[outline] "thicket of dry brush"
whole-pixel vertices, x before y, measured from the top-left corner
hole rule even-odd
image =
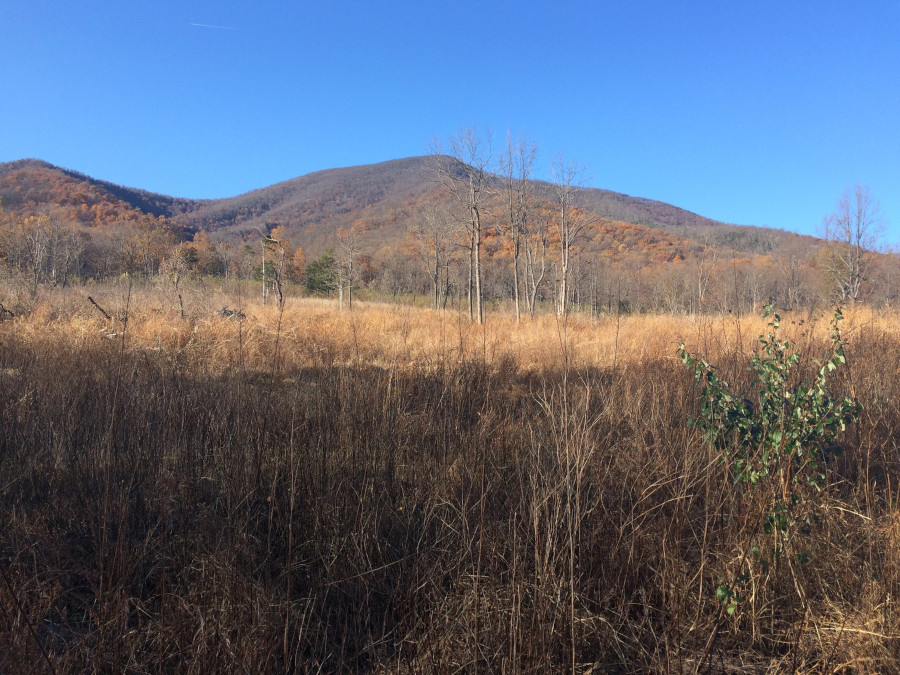
[[[87,290],[49,297],[0,327],[0,672],[212,672],[533,672],[726,671],[881,672],[900,668],[900,528],[897,433],[900,416],[900,344],[895,317],[860,313],[847,321],[849,370],[833,386],[852,390],[865,407],[861,421],[845,435],[808,540],[809,560],[790,575],[755,576],[755,592],[732,617],[723,612],[714,591],[741,554],[746,497],[687,420],[697,413],[698,387],[674,353],[681,340],[709,355],[732,382],[747,381],[746,354],[763,328],[760,319],[636,317],[592,323],[544,318],[518,327],[507,317],[491,315],[480,329],[454,315],[372,305],[341,314],[317,301],[289,300],[284,312],[244,304],[245,319],[214,312],[229,300],[214,294],[177,305],[159,294],[96,289],[93,297],[113,318],[108,321],[86,301]],[[827,318],[797,317],[789,329],[808,360],[828,348]]]

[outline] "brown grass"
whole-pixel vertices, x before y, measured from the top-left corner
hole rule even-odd
[[[686,422],[697,413],[697,387],[674,353],[681,341],[708,356],[734,382],[747,382],[746,357],[766,323],[759,317],[628,316],[515,321],[498,313],[479,328],[457,314],[366,303],[340,314],[331,301],[289,298],[283,312],[203,286],[174,289],[129,289],[124,286],[62,291],[17,303],[21,315],[0,325],[0,672],[38,671],[185,672],[695,672],[886,672],[900,669],[900,516],[896,428],[900,422],[900,337],[898,316],[851,311],[845,324],[850,368],[833,386],[855,392],[866,408],[860,422],[841,439],[845,452],[831,468],[830,483],[817,504],[818,524],[803,543],[811,557],[803,567],[781,562],[770,575],[750,567],[750,595],[734,617],[724,615],[714,597],[716,585],[740,568],[755,497],[734,487],[724,467]],[[828,316],[785,316],[785,335],[801,346],[807,370],[828,344]],[[224,305],[244,310],[244,320],[218,313]],[[108,321],[86,300],[89,294],[114,318]]]
[[[680,342],[715,359],[735,351],[750,352],[766,325],[760,314],[744,317],[699,315],[605,315],[595,321],[574,313],[564,322],[553,314],[543,314],[517,322],[507,313],[493,314],[483,327],[473,324],[461,313],[375,303],[356,302],[353,312],[337,312],[334,300],[289,297],[282,313],[278,307],[211,289],[183,291],[181,307],[174,290],[132,290],[128,315],[128,345],[129,349],[202,350],[210,362],[234,357],[234,343],[239,340],[243,359],[256,368],[268,368],[275,333],[280,335],[280,362],[289,367],[305,367],[324,363],[419,369],[451,361],[479,361],[489,365],[513,359],[519,369],[536,371],[563,366],[567,358],[570,366],[605,368],[673,357]],[[114,288],[96,289],[84,288],[47,296],[28,310],[26,320],[17,321],[21,336],[62,334],[67,339],[86,340],[100,333],[111,339],[121,336],[122,321],[106,321],[86,299],[93,296],[115,319],[124,316],[129,300],[127,285]],[[785,317],[785,336],[804,346],[828,340],[828,315],[803,315]],[[844,331],[852,341],[855,334],[891,334],[900,317],[861,308],[848,313]],[[246,320],[224,316],[217,310],[226,307],[244,312]]]

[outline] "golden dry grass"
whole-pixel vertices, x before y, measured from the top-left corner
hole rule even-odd
[[[575,313],[563,320],[550,312],[516,322],[509,313],[489,313],[483,326],[472,323],[464,313],[378,303],[356,302],[352,311],[339,309],[334,299],[288,298],[282,314],[277,307],[211,290],[185,298],[181,309],[174,291],[133,290],[130,299],[125,289],[93,291],[97,301],[115,318],[108,322],[87,300],[91,290],[82,288],[45,297],[27,316],[17,318],[14,323],[20,340],[63,339],[79,343],[100,337],[113,341],[122,336],[123,318],[128,308],[127,348],[201,353],[206,366],[232,366],[240,345],[246,367],[270,368],[277,335],[282,367],[299,368],[326,363],[337,365],[368,365],[406,369],[469,361],[487,363],[514,362],[520,370],[539,371],[563,366],[608,368],[674,358],[680,343],[714,361],[723,355],[751,352],[757,346],[757,337],[768,330],[761,313],[739,317],[728,315],[606,315],[594,320]],[[898,333],[900,314],[861,307],[847,310],[842,328],[848,345]],[[827,309],[818,312],[783,315],[782,336],[803,349],[828,342],[831,314]],[[222,306],[243,311],[245,319],[220,314]]]
[[[697,413],[697,386],[675,355],[681,342],[721,367],[731,382],[747,382],[747,359],[768,327],[761,316],[569,316],[565,322],[547,313],[517,324],[509,313],[489,313],[484,327],[459,314],[371,302],[340,312],[334,300],[291,298],[280,308],[203,286],[139,288],[121,285],[48,292],[0,327],[0,559],[5,578],[0,590],[0,670],[10,670],[17,658],[63,670],[204,672],[221,671],[451,672],[473,670],[520,672],[631,672],[895,672],[900,665],[900,459],[900,314],[853,308],[842,325],[850,366],[833,385],[854,392],[865,406],[862,419],[840,441],[845,453],[830,469],[831,482],[818,507],[809,565],[780,568],[780,577],[752,567],[753,595],[734,617],[725,616],[715,599],[716,584],[742,564],[752,492],[742,494],[687,420]],[[783,332],[810,365],[828,346],[831,312],[783,316]],[[222,315],[223,306],[242,310],[244,318]],[[112,316],[104,319],[88,295]]]

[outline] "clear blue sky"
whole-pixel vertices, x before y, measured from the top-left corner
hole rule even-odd
[[[434,2],[279,2],[135,0],[84,1],[0,0],[0,161],[36,157],[116,183],[184,197],[227,197],[317,170],[424,154],[432,137],[446,138],[464,126],[492,129],[501,143],[507,131],[534,139],[540,152],[540,177],[547,177],[550,158],[560,154],[586,166],[590,185],[669,202],[716,219],[813,233],[845,188],[858,181],[869,185],[891,225],[887,240],[900,243],[900,0],[709,2],[497,2],[461,0]]]

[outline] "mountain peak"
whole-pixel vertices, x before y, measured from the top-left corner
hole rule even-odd
[[[4,163],[0,163],[0,176],[19,170],[26,169],[52,169],[61,170],[60,168],[50,163],[40,159],[34,158],[25,158]]]

